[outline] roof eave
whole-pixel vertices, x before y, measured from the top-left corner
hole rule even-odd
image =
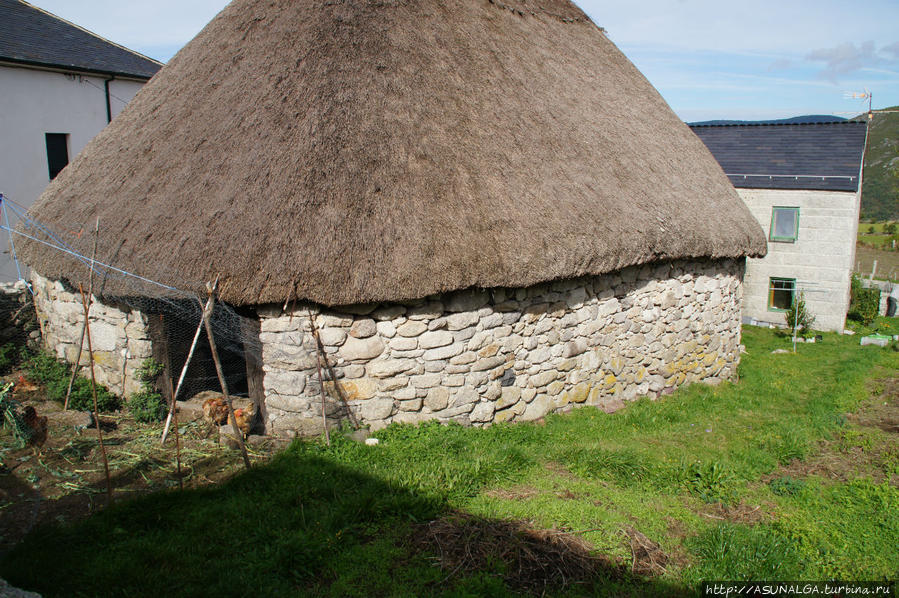
[[[27,68],[59,73],[109,77],[113,77],[117,79],[145,82],[152,78],[152,76],[116,71],[98,69],[94,69],[72,65],[57,64],[6,57],[0,57],[0,66],[4,66],[18,68]]]

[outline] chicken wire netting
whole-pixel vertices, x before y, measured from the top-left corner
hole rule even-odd
[[[1,195],[3,235],[7,244],[6,280],[0,281],[0,366],[5,352],[13,362],[24,348],[32,352],[43,350],[72,364],[80,351],[82,367],[86,363],[88,351],[86,339],[79,342],[78,330],[83,328],[82,298],[92,286],[90,320],[93,336],[100,337],[109,326],[127,328],[128,338],[140,337],[138,344],[152,342],[152,359],[163,362],[173,388],[177,387],[184,367],[188,363],[177,399],[187,400],[205,391],[223,392],[203,320],[203,311],[208,299],[207,288],[214,280],[193,280],[182,277],[171,263],[142,263],[129,256],[129,263],[139,263],[139,268],[123,269],[122,243],[104,238],[102,221],[89,229],[74,226],[61,230],[33,220],[21,205]],[[227,390],[233,397],[249,397],[251,390],[247,372],[260,371],[262,350],[259,338],[259,322],[255,313],[236,309],[215,299],[212,305],[210,323]],[[71,276],[62,275],[56,280],[43,280],[18,260],[17,248],[26,240],[41,251],[62,253],[71,267]],[[107,380],[117,395],[135,387],[134,372],[149,357],[146,343],[139,351],[133,342],[119,343],[113,351],[106,351],[105,360],[122,360],[111,369],[122,370],[122,380]],[[65,327],[64,342],[59,343],[59,334],[45,334]],[[47,288],[62,300],[48,301]],[[140,319],[147,331],[137,330],[134,319]],[[10,265],[14,265],[15,280],[9,280]],[[70,284],[70,280],[88,280],[92,283]],[[157,382],[165,393],[166,383]]]

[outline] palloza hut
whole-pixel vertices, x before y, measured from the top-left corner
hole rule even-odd
[[[219,277],[220,299],[259,323],[262,369],[250,392],[264,405],[269,430],[314,433],[322,428],[312,315],[338,382],[325,382],[332,420],[349,410],[373,426],[435,418],[477,424],[534,418],[581,403],[613,409],[623,400],[666,393],[687,382],[727,380],[737,365],[744,256],[765,254],[764,235],[704,145],[675,115],[651,85],[581,10],[567,0],[449,0],[390,1],[234,0],[162,70],[48,188],[32,215],[53,231],[80,231],[85,256],[95,220],[102,222],[100,261],[180,289]],[[32,242],[19,248],[33,270],[45,335],[61,355],[73,359],[78,322],[73,291],[89,277],[84,261]],[[150,302],[143,312],[121,298],[135,293],[117,278],[107,276],[97,290],[100,351],[111,350],[106,380],[115,390],[124,354],[126,370],[151,353]],[[348,403],[341,408],[337,385]]]

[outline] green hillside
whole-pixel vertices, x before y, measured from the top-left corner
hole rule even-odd
[[[892,220],[899,219],[899,106],[886,109],[898,112],[879,113],[875,112],[873,122],[870,126],[864,172],[863,189],[861,203],[861,218],[875,220]]]

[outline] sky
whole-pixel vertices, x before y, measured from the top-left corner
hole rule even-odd
[[[639,4],[619,1],[577,0],[578,4],[641,71],[681,118],[687,121],[718,119],[769,119],[811,114],[855,115],[867,109],[867,100],[848,97],[852,93],[872,92],[874,109],[899,105],[899,0],[804,0],[642,0]],[[224,0],[30,0],[34,4],[113,41],[164,62],[170,58],[228,3]]]

